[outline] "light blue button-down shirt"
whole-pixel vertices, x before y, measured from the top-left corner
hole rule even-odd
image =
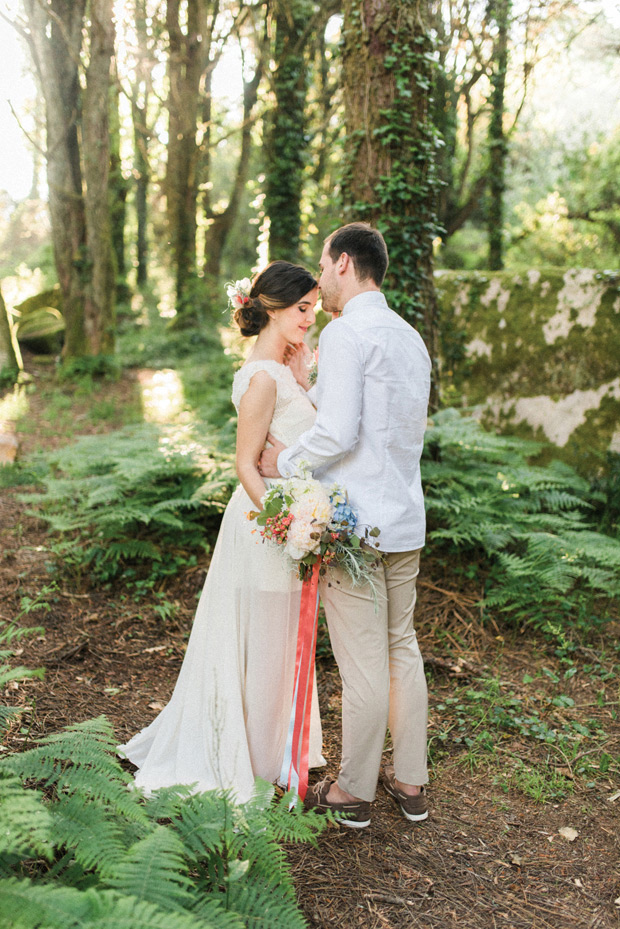
[[[278,456],[278,469],[283,476],[291,476],[301,460],[308,462],[316,478],[326,485],[336,481],[348,490],[349,501],[358,513],[360,526],[379,527],[378,547],[385,552],[412,551],[423,546],[425,537],[425,515],[420,473],[420,461],[427,418],[431,365],[428,353],[420,335],[396,313],[389,309],[384,294],[369,290],[348,301],[341,316],[328,324],[320,336],[318,375],[316,390],[318,412],[314,426],[302,435],[296,443]]]

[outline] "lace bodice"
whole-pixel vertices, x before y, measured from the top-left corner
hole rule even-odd
[[[290,369],[285,365],[269,360],[260,360],[245,364],[236,373],[233,381],[232,400],[238,412],[241,399],[247,389],[254,374],[264,369],[276,382],[277,394],[276,404],[270,428],[273,435],[287,446],[295,442],[299,436],[313,425],[316,412],[305,391],[296,381]]]

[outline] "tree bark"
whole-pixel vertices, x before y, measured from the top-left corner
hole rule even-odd
[[[434,372],[431,401],[433,408],[438,404],[437,360],[438,356],[438,311],[434,288],[432,247],[437,228],[435,215],[437,184],[435,157],[437,142],[430,114],[430,90],[432,81],[431,46],[428,32],[426,0],[345,0],[343,71],[346,133],[349,147],[342,185],[347,220],[363,219],[378,227],[385,236],[391,263],[384,289],[391,307],[419,328],[431,356]]]
[[[110,99],[109,108],[110,130],[109,135],[110,155],[109,185],[111,233],[116,271],[116,289],[117,297],[120,302],[127,302],[131,296],[127,281],[126,242],[125,238],[126,208],[129,184],[123,175],[120,146],[120,115],[119,111],[120,95],[118,82],[115,73],[110,85]]]
[[[148,280],[148,195],[150,175],[150,167],[148,155],[148,133],[145,126],[146,114],[146,102],[143,108],[137,104],[132,103],[132,117],[134,136],[134,167],[135,189],[135,203],[137,227],[136,242],[136,259],[137,263],[136,274],[136,281],[138,286],[143,286]]]
[[[183,31],[181,23],[181,0],[167,0],[166,23],[169,41],[168,156],[165,188],[167,200],[167,218],[176,279],[177,311],[176,325],[183,325],[185,320],[194,322],[196,315],[196,291],[190,285],[196,274],[196,216],[198,189],[198,167],[197,122],[200,111],[200,88],[201,78],[208,65],[215,22],[219,9],[219,0],[186,0],[187,32]]]
[[[47,5],[35,0],[23,0],[29,26],[29,41],[45,102],[46,118],[46,159],[53,246],[66,326],[63,359],[112,352],[114,343],[114,265],[111,241],[108,182],[109,172],[109,76],[113,47],[112,0],[90,0],[90,59],[83,93],[80,84],[81,56],[86,0],[51,0]]]
[[[83,158],[84,166],[86,231],[90,269],[84,306],[86,335],[91,354],[110,354],[114,348],[115,295],[115,265],[112,244],[109,186],[110,148],[109,118],[110,72],[114,49],[114,34],[112,0],[90,0],[90,52],[85,91],[82,124]]]
[[[508,61],[508,32],[510,17],[511,0],[489,0],[489,17],[495,21],[498,30],[494,68],[492,76],[491,113],[488,138],[489,154],[489,174],[487,222],[490,270],[503,270],[503,241],[505,174],[508,147],[503,125],[505,84]]]
[[[137,284],[142,287],[148,279],[148,193],[150,177],[150,167],[148,150],[150,135],[147,123],[150,83],[148,57],[147,13],[145,0],[137,0],[135,10],[135,19],[138,47],[136,66],[136,78],[131,103],[134,146],[135,203],[137,226],[136,246],[137,250]]]
[[[275,45],[274,54],[276,69],[273,78],[275,104],[267,124],[265,203],[265,212],[270,217],[269,258],[298,261],[301,229],[301,205],[304,166],[307,158],[308,140],[306,130],[306,101],[308,86],[308,70],[306,49],[299,39],[313,11],[313,4],[307,0],[291,0],[288,4],[278,4],[275,16]]]
[[[77,128],[80,98],[79,67],[85,0],[52,0],[48,10],[36,0],[24,0],[30,31],[30,44],[45,101],[46,113],[47,179],[49,191],[48,201],[50,213],[55,264],[63,299],[63,313],[66,324],[63,357],[75,357],[87,353],[88,344],[84,324],[84,285],[86,228],[82,192],[82,179]]]

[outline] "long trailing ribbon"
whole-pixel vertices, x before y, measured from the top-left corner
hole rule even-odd
[[[313,692],[318,610],[318,585],[320,565],[320,560],[312,567],[312,572],[304,581],[302,585],[296,656],[294,692],[286,744],[280,778],[280,783],[286,783],[289,790],[296,790],[299,798],[304,799],[308,784],[310,724],[312,696]]]

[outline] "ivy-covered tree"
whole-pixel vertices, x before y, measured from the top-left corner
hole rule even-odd
[[[273,19],[275,33],[273,86],[275,104],[267,120],[265,202],[265,210],[270,219],[269,258],[297,261],[301,229],[301,197],[304,167],[307,156],[306,100],[308,87],[308,63],[304,40],[306,27],[315,7],[312,0],[291,0],[287,3],[278,1]]]
[[[299,260],[302,224],[302,206],[306,177],[306,168],[312,159],[312,179],[318,183],[324,175],[328,154],[325,144],[313,155],[311,148],[313,133],[317,132],[327,141],[328,126],[311,125],[311,114],[323,118],[330,112],[333,91],[328,82],[328,61],[325,55],[325,26],[330,17],[341,9],[341,0],[328,0],[319,4],[311,0],[278,0],[274,5],[272,26],[274,33],[272,88],[275,102],[265,122],[265,211],[270,220],[269,239],[269,255],[271,259]],[[309,93],[312,82],[314,97],[310,106]]]
[[[433,278],[432,246],[437,230],[435,215],[437,183],[435,160],[437,138],[429,113],[432,64],[426,0],[382,0],[371,5],[359,0],[344,0],[343,82],[347,151],[342,186],[346,218],[366,220],[377,226],[384,234],[390,255],[390,267],[385,287],[390,306],[417,327],[424,338],[436,368],[438,320]],[[435,376],[432,403],[437,403],[437,380]]]

